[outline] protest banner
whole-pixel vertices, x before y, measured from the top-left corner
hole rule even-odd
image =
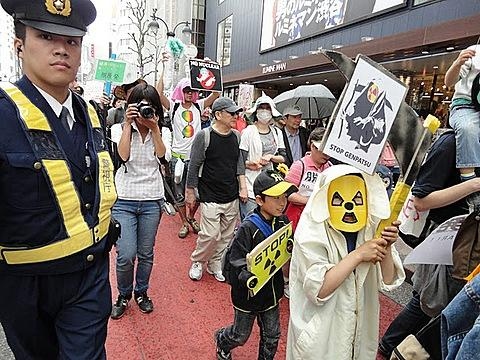
[[[253,297],[261,289],[276,272],[280,270],[285,263],[290,259],[293,246],[293,232],[291,222],[275,232],[259,244],[246,256],[247,268],[254,276],[247,281],[247,285]]]
[[[223,91],[221,66],[217,63],[212,62],[199,59],[190,59],[189,62],[190,72],[190,76],[192,89],[198,90],[217,91]]]
[[[332,116],[333,124],[323,147],[323,152],[338,160],[351,165],[369,174],[373,174],[379,158],[381,154],[394,120],[407,92],[407,87],[392,74],[379,65],[363,55],[359,55],[356,60],[356,65],[350,80],[339,103],[336,107]]]
[[[467,215],[458,215],[444,222],[440,225],[421,243],[411,251],[404,261],[404,265],[415,264],[438,264],[451,265],[453,264],[452,255],[452,249],[455,238],[459,230]]]

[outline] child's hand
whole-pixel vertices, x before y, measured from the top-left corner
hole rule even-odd
[[[386,248],[388,244],[386,240],[382,238],[374,239],[367,241],[355,250],[354,250],[359,258],[360,258],[361,262],[370,262],[375,263],[383,260],[387,252]]]
[[[469,60],[476,55],[476,54],[475,50],[471,49],[464,49],[466,50],[462,50],[456,60],[456,63],[460,66],[464,64],[465,62]]]
[[[381,234],[382,234],[382,238],[387,241],[387,247],[391,245],[397,241],[398,237],[399,230],[398,228],[401,223],[399,220],[392,222],[392,226],[389,226],[385,227]]]

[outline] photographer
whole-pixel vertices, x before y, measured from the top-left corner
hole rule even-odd
[[[163,181],[159,168],[159,159],[165,155],[167,149],[162,139],[162,134],[159,124],[159,119],[163,119],[163,110],[158,93],[153,86],[142,83],[134,87],[128,97],[124,123],[119,126],[121,131],[112,131],[112,140],[117,144],[119,157],[123,167],[117,171],[115,178],[118,194],[118,200],[114,206],[113,211],[114,217],[121,223],[122,233],[116,245],[117,255],[116,269],[117,277],[118,298],[112,309],[111,318],[118,319],[124,315],[133,291],[135,301],[143,313],[150,313],[153,309],[153,303],[147,294],[153,262],[153,249],[157,230],[161,217],[161,212],[164,201],[164,188]],[[137,267],[135,277],[135,288],[133,285],[135,260],[137,260]]]

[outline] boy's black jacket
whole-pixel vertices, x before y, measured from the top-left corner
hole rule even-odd
[[[246,286],[246,282],[252,274],[247,270],[246,259],[246,255],[266,238],[253,222],[247,220],[242,222],[236,233],[231,246],[231,251],[229,259],[231,267],[230,273],[231,285],[231,296],[234,307],[240,310],[252,312],[259,312],[264,311],[278,304],[279,300],[283,295],[284,287],[284,283],[282,271],[278,270],[277,272],[261,290],[253,297],[249,294],[249,290]],[[285,215],[274,218],[271,222],[266,221],[256,208],[255,212],[265,221],[272,224],[274,232],[290,222]]]

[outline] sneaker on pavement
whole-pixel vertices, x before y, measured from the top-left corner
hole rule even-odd
[[[227,352],[223,351],[218,345],[220,332],[221,333],[224,329],[225,328],[221,328],[214,332],[214,337],[216,348],[216,352],[217,360],[232,360],[231,352]]]
[[[288,300],[290,297],[289,286],[289,282],[285,282],[284,285],[284,295]]]
[[[124,314],[128,306],[129,299],[126,297],[122,295],[118,295],[118,297],[116,301],[113,305],[112,307],[111,318],[115,320],[121,318]]]
[[[215,277],[216,280],[220,282],[225,282],[226,279],[225,278],[222,272],[223,271],[219,271],[215,272],[211,270],[207,267],[207,272]]]
[[[189,271],[189,275],[190,279],[197,281],[198,281],[202,278],[203,272],[203,268],[202,263],[198,262],[193,262]]]
[[[146,313],[151,313],[154,309],[152,300],[149,298],[146,292],[139,294],[135,294],[134,298],[141,312]]]
[[[200,231],[200,226],[196,219],[192,218],[193,219],[187,219],[188,222],[192,228],[193,232],[196,234],[198,234]]]
[[[186,236],[188,235],[189,231],[189,229],[188,224],[183,224],[178,233],[178,237],[182,239],[187,237]]]

